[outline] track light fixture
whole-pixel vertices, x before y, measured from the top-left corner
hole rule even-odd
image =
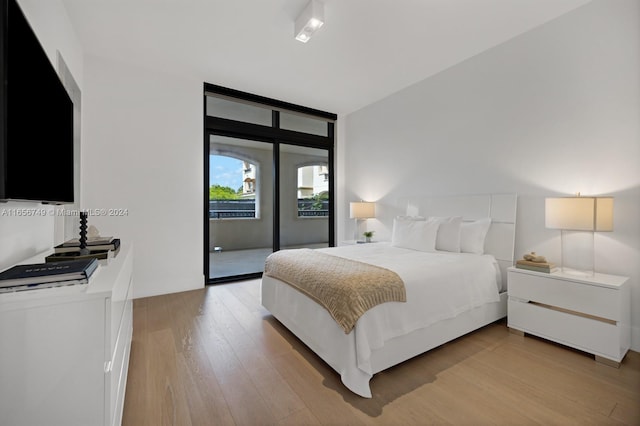
[[[311,37],[324,23],[324,4],[318,0],[311,0],[295,21],[295,36],[296,40],[306,43]]]

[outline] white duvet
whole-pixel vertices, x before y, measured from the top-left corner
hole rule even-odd
[[[430,325],[441,320],[454,317],[461,313],[487,303],[499,301],[498,283],[501,283],[497,262],[493,256],[462,253],[439,252],[429,253],[408,249],[393,247],[388,243],[375,243],[319,249],[326,253],[372,264],[395,271],[401,278],[405,284],[407,303],[393,302],[384,303],[368,311],[359,319],[355,329],[357,360],[358,368],[367,373],[372,374],[369,358],[372,350],[382,347],[385,342],[393,338]]]
[[[500,270],[494,257],[490,255],[440,252],[430,253],[395,247],[387,243],[374,243],[319,249],[326,253],[372,264],[393,270],[400,276],[405,285],[407,302],[387,302],[370,309],[360,318],[351,332],[347,335],[320,305],[288,285],[275,285],[279,281],[263,275],[262,293],[263,305],[336,370],[340,373],[344,384],[355,393],[367,397],[371,397],[368,382],[375,372],[371,364],[371,352],[381,348],[390,340],[486,304],[499,301]]]

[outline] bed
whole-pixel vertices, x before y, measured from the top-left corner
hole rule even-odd
[[[398,200],[397,208],[404,216],[394,218],[392,242],[350,245],[318,250],[323,253],[356,262],[369,263],[395,272],[405,282],[406,302],[393,301],[380,304],[363,313],[351,330],[339,325],[326,308],[291,285],[265,272],[261,287],[262,305],[277,319],[339,374],[344,385],[356,394],[369,399],[372,395],[369,383],[374,374],[500,319],[505,317],[507,309],[506,267],[513,265],[517,196],[513,194],[490,194],[453,197],[405,198]],[[433,218],[445,222],[455,217],[466,230],[467,252],[441,250],[448,241],[441,241],[437,233],[439,250],[422,250],[420,246],[423,242],[402,234],[407,222],[418,221],[433,222]],[[478,235],[471,234],[476,239],[469,249],[469,229],[476,229],[479,223],[488,221],[486,232],[478,243]]]

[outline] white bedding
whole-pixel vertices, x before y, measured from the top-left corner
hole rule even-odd
[[[405,283],[407,303],[390,302],[379,305],[368,311],[359,319],[354,329],[347,336],[323,308],[291,287],[272,278],[264,276],[262,289],[263,305],[337,371],[341,374],[343,383],[351,390],[363,396],[371,396],[367,381],[378,371],[371,364],[371,354],[391,340],[484,305],[499,302],[500,270],[493,256],[462,253],[439,252],[429,253],[395,247],[386,242],[319,249],[327,253],[372,264],[394,270]]]

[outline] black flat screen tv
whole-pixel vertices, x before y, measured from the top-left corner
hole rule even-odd
[[[61,204],[74,202],[73,103],[24,14],[15,0],[0,0],[0,112],[0,201],[14,200]]]

